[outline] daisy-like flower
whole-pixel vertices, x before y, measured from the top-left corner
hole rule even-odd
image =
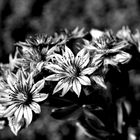
[[[25,41],[27,42],[21,42],[17,43],[17,46],[22,48],[21,52],[23,60],[22,67],[23,65],[24,70],[31,72],[35,70],[39,70],[40,71],[44,63],[45,62],[50,60],[51,53],[52,55],[56,49],[57,50],[56,46],[53,46],[52,43],[52,38],[46,35],[37,35],[39,36],[31,37],[30,38]]]
[[[128,43],[125,41],[121,41],[119,42],[115,41],[115,37],[108,32],[104,33],[100,33],[102,32],[100,31],[95,30],[95,35],[94,33],[94,29],[92,32],[93,40],[94,41],[90,42],[86,40],[84,40],[85,42],[85,46],[84,46],[89,52],[93,52],[94,53],[92,61],[92,65],[99,65],[99,64],[104,66],[103,70],[106,71],[108,70],[108,65],[116,66],[117,68],[118,63],[119,63],[123,64],[128,62],[131,58],[131,55],[122,50],[126,47],[127,47]]]
[[[54,89],[53,94],[61,90],[62,90],[62,94],[61,95],[63,96],[70,90],[74,91],[77,95],[79,98],[81,91],[82,85],[91,85],[90,75],[96,70],[96,67],[90,67],[90,56],[88,52],[87,53],[85,49],[80,50],[75,57],[73,53],[66,45],[64,51],[62,51],[62,55],[58,54],[55,54],[55,63],[50,63],[45,66],[45,68],[50,70],[55,73],[45,78],[48,81],[59,81]]]
[[[84,32],[84,28],[79,29],[77,26],[75,29],[71,31],[66,29],[59,34],[57,33],[55,33],[53,39],[52,38],[53,42],[54,43],[58,45],[64,44],[70,40],[70,39],[77,38],[85,37],[83,36],[87,33]]]
[[[2,114],[3,117],[6,117],[10,119],[12,116],[12,119],[14,122],[18,127],[19,128],[23,127],[21,122],[24,122],[24,124],[27,128],[30,123],[31,123],[33,116],[33,112],[38,114],[39,113],[41,112],[41,109],[39,104],[38,103],[45,100],[48,96],[48,94],[44,93],[40,93],[41,90],[44,86],[45,81],[44,79],[39,81],[36,83],[34,83],[33,76],[33,74],[28,74],[22,71],[23,70],[18,70],[17,74],[16,75],[13,73],[11,71],[7,77],[7,79],[5,85],[2,83],[0,94],[0,103],[7,108],[5,110]],[[10,129],[15,133],[17,133],[17,131],[13,131],[16,129]]]

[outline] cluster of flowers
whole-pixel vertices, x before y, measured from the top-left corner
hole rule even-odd
[[[129,106],[128,102],[124,94],[122,93],[127,85],[123,83],[126,78],[122,78],[132,68],[132,61],[136,59],[135,54],[139,55],[140,51],[140,35],[139,31],[132,33],[128,27],[124,27],[115,34],[111,31],[108,30],[103,32],[99,30],[93,29],[87,32],[83,29],[76,28],[72,31],[66,30],[51,36],[45,34],[32,36],[26,39],[25,42],[19,42],[15,44],[16,50],[14,57],[10,54],[8,64],[0,64],[1,75],[0,78],[0,119],[5,118],[8,120],[8,124],[12,132],[17,135],[20,130],[30,125],[35,115],[41,113],[41,105],[47,102],[47,106],[51,108],[51,116],[57,119],[75,121],[78,126],[83,129],[88,136],[100,138],[106,138],[111,137],[116,133],[122,133],[122,127],[125,125],[123,116],[124,108],[128,115],[131,112]],[[116,108],[117,114],[115,111]]]

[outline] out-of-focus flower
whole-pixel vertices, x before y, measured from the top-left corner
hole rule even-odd
[[[38,35],[34,37],[30,37],[30,38],[25,41],[27,42],[21,42],[17,43],[17,47],[18,46],[22,48],[21,52],[23,60],[22,66],[24,69],[25,70],[31,72],[36,70],[40,71],[41,70],[44,63],[45,62],[50,60],[51,56],[51,54],[53,54],[56,49],[57,51],[57,47],[52,45],[52,38],[46,35]]]
[[[73,53],[66,45],[65,48],[61,55],[59,54],[55,54],[55,63],[50,63],[45,66],[45,68],[50,70],[55,73],[45,78],[48,81],[59,81],[54,89],[53,93],[55,93],[63,89],[62,94],[60,95],[64,96],[70,89],[74,91],[77,95],[79,98],[81,91],[82,85],[91,85],[91,81],[90,76],[96,69],[96,67],[92,67],[88,64],[90,64],[90,56],[88,52],[84,49],[78,52],[76,56],[75,57]],[[94,77],[93,80],[95,80]]]
[[[139,53],[140,51],[140,34],[139,30],[135,30],[137,31],[134,33],[132,33],[132,32],[127,25],[126,27],[124,26],[123,25],[122,29],[117,32],[116,36],[120,39],[128,41],[131,46],[132,44],[134,48],[134,45]]]
[[[85,46],[84,46],[89,52],[93,52],[92,65],[102,65],[103,67],[103,71],[108,71],[108,65],[116,66],[117,68],[118,63],[124,64],[128,62],[131,58],[131,56],[130,54],[123,51],[123,47],[124,48],[129,44],[125,41],[121,41],[119,42],[115,41],[115,37],[110,33],[109,32],[103,33],[100,32],[102,31],[96,31],[96,29],[94,34],[94,29],[92,32],[93,39],[92,42],[90,42],[86,40],[84,40],[85,42]]]
[[[18,58],[19,51],[17,47],[16,50],[14,57],[13,58],[11,53],[9,56],[9,66],[10,70],[14,70],[14,68],[19,68],[21,65],[23,61],[23,59],[22,58]]]
[[[39,81],[36,83],[34,83],[33,76],[33,74],[28,74],[21,70],[18,70],[17,74],[15,75],[14,73],[10,72],[8,76],[7,74],[7,85],[6,82],[4,88],[3,86],[0,92],[0,103],[6,107],[6,108],[2,114],[2,117],[6,117],[10,119],[10,126],[13,133],[17,134],[17,133],[22,126],[20,125],[23,124],[21,121],[23,122],[24,120],[24,124],[27,128],[30,123],[31,123],[33,116],[32,110],[33,111],[36,113],[40,113],[41,111],[40,105],[37,103],[43,101],[48,97],[48,94],[44,93],[39,93],[44,86],[45,81],[44,79]],[[14,126],[12,126],[13,122],[16,125]],[[14,129],[13,127],[14,127],[16,128]],[[3,88],[3,92],[2,90]]]
[[[79,29],[77,26],[75,29],[71,31],[66,29],[59,34],[57,33],[55,33],[53,39],[53,43],[58,44],[56,45],[61,45],[66,43],[67,42],[72,39],[84,37],[85,33],[86,34],[84,30],[84,28]]]

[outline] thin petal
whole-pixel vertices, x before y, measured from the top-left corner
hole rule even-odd
[[[63,55],[64,57],[65,55],[66,60],[68,63],[69,65],[72,61],[73,64],[74,59],[74,55],[70,49],[66,46],[65,47],[65,51]]]
[[[39,114],[41,111],[40,105],[38,103],[34,102],[33,101],[30,105],[30,107],[35,113]]]
[[[103,61],[103,54],[102,53],[100,54],[95,54],[92,59],[91,65],[96,66],[100,65]]]
[[[92,78],[97,84],[106,89],[107,88],[104,81],[103,77],[99,76],[92,76]]]
[[[75,79],[73,82],[73,90],[77,95],[79,98],[81,90],[81,85],[79,81],[80,80]]]
[[[97,70],[98,67],[87,67],[89,68],[85,68],[81,73],[81,75],[88,75],[92,74],[95,70]]]
[[[59,91],[64,87],[64,80],[63,79],[59,81],[55,87],[53,93],[54,94]]]
[[[87,66],[89,62],[89,57],[90,57],[89,53],[86,53],[83,57],[79,63],[80,67],[83,68]]]
[[[43,79],[39,81],[35,84],[33,86],[30,92],[32,92],[32,94],[36,94],[37,93],[44,87],[45,81],[44,79]]]
[[[48,81],[57,81],[61,79],[61,77],[62,79],[61,74],[53,74],[51,75],[46,77],[45,80]]]
[[[45,68],[52,71],[56,73],[62,73],[63,70],[59,65],[50,63],[51,64],[46,64]]]
[[[19,122],[20,122],[23,116],[23,106],[21,104],[20,107],[16,110],[14,114],[15,116],[16,121]]]
[[[62,92],[61,96],[63,96],[69,91],[72,86],[72,83],[67,81],[67,82],[64,83],[63,91]]]
[[[17,108],[17,104],[14,104],[10,106],[5,110],[4,115],[4,117],[9,117],[13,115],[18,107]]]
[[[24,108],[24,116],[26,124],[26,126],[27,128],[30,123],[31,123],[33,116],[32,109],[31,111],[30,107],[26,106]]]
[[[48,94],[44,93],[38,93],[33,95],[33,99],[32,100],[36,102],[40,102],[45,100],[46,98],[47,100]]]
[[[91,83],[90,79],[86,76],[79,76],[78,79],[82,85],[91,85]]]
[[[81,58],[82,60],[85,54],[86,50],[84,47],[83,49],[78,52],[75,58],[75,63],[78,67],[81,61]]]
[[[15,86],[14,85],[16,81],[15,77],[17,77],[15,75],[11,73],[11,74],[7,76],[7,82],[10,87],[14,92],[15,90]]]

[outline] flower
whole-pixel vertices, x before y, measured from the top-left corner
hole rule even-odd
[[[55,50],[57,50],[56,46],[53,46],[52,43],[52,38],[46,35],[36,35],[38,36],[31,37],[27,39],[26,38],[26,42],[20,42],[16,44],[18,45],[16,46],[21,47],[21,52],[23,60],[23,62],[22,62],[24,70],[28,71],[29,72],[35,71],[36,70],[41,71],[42,67],[44,63],[45,62],[50,60],[51,56]]]
[[[118,67],[118,63],[124,64],[128,62],[131,58],[131,55],[123,50],[124,48],[128,46],[128,45],[127,41],[117,41],[113,34],[109,32],[101,33],[101,31],[93,30],[92,33],[93,38],[92,42],[90,42],[86,40],[84,40],[85,42],[85,46],[84,46],[89,52],[93,52],[92,61],[92,65],[97,65],[97,63],[100,67],[102,64],[103,68],[103,71],[106,72],[108,71],[108,65],[112,65],[113,66]],[[94,33],[95,31],[95,35]]]
[[[58,54],[54,54],[56,63],[52,63],[46,64],[45,68],[55,73],[45,78],[48,81],[59,81],[54,89],[53,94],[63,89],[62,94],[63,97],[70,89],[74,91],[77,95],[79,98],[81,91],[82,84],[83,85],[91,85],[91,81],[89,75],[91,75],[96,69],[96,67],[90,67],[90,56],[88,52],[87,53],[85,49],[80,50],[77,54],[75,57],[73,53],[66,45],[64,51],[62,51],[62,55]]]
[[[5,86],[2,83],[2,88],[0,92],[0,103],[7,108],[5,110],[2,114],[3,117],[12,118],[14,118],[14,120],[13,120],[20,129],[23,126],[19,126],[20,122],[23,121],[25,122],[25,126],[28,127],[28,126],[31,122],[33,117],[33,112],[38,114],[39,113],[41,112],[41,109],[39,104],[37,103],[43,101],[48,97],[48,94],[44,93],[39,93],[44,86],[45,80],[43,79],[39,81],[36,83],[34,83],[33,76],[32,72],[31,74],[26,73],[23,71],[19,69],[17,73],[15,74],[11,72],[10,71],[6,81]],[[15,133],[17,132],[13,131],[16,129],[10,129]],[[3,92],[2,90],[3,88]]]
[[[66,29],[60,32],[60,35],[59,33],[55,33],[53,39],[52,37],[53,43],[54,43],[58,45],[61,45],[66,43],[72,39],[80,38],[84,37],[86,33],[84,32],[84,28],[79,29],[77,26],[76,28],[71,31]]]
[[[18,58],[19,51],[17,47],[16,50],[14,57],[12,57],[11,53],[9,56],[9,62],[8,66],[9,64],[9,69],[12,70],[14,70],[14,68],[19,68],[20,67],[23,60],[22,58]]]

